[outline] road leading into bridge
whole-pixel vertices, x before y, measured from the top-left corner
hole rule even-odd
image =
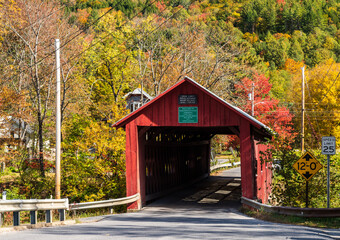
[[[183,190],[149,204],[146,208],[139,212],[116,215],[104,216],[97,222],[87,223],[58,227],[45,228],[0,234],[0,240],[26,240],[30,239],[37,240],[91,240],[114,239],[271,239],[332,239],[340,237],[340,230],[324,230],[298,226],[278,224],[261,221],[244,215],[238,212],[240,195],[240,170],[238,168],[223,172],[218,176],[213,176],[208,179]]]

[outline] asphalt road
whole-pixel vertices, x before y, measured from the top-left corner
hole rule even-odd
[[[271,239],[332,239],[340,237],[340,230],[324,230],[298,226],[270,223],[251,218],[238,212],[240,192],[239,168],[228,172],[224,172],[219,176],[210,177],[207,181],[201,182],[183,191],[177,192],[165,198],[155,201],[139,212],[105,216],[97,222],[29,230],[18,232],[0,233],[0,240],[66,240],[70,239],[75,240],[128,239]]]

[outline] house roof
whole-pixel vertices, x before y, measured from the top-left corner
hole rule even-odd
[[[136,88],[134,91],[130,92],[123,96],[125,97],[122,98],[126,98],[130,96],[131,95],[141,95],[142,93],[142,92],[141,88]],[[154,98],[147,93],[148,92],[143,91],[143,96],[144,96],[151,100],[152,99]]]
[[[245,118],[258,128],[261,128],[271,135],[273,134],[273,131],[267,126],[237,107],[229,103],[212,92],[190,78],[188,77],[184,77],[184,79],[180,81],[147,103],[135,111],[129,114],[120,120],[113,124],[114,127],[124,127],[131,120],[141,112],[145,109],[150,107],[153,103],[157,101],[182,84],[186,82],[188,82],[196,86],[215,99],[219,102],[226,106],[233,111]]]
[[[32,134],[34,132],[31,126],[25,122],[21,119],[20,122],[18,118],[15,118],[11,116],[7,116],[9,117],[1,117],[0,119],[0,123],[7,123],[11,124],[10,129],[11,130],[15,130],[19,128],[20,127],[21,129],[25,129],[28,134]]]

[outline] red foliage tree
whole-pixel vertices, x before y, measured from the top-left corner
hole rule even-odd
[[[252,75],[252,79],[246,77],[242,79],[239,83],[235,84],[236,94],[238,95],[239,99],[246,100],[242,106],[242,110],[250,114],[251,112],[251,102],[248,98],[248,94],[251,93],[252,83],[254,83],[254,116],[255,118],[268,126],[278,134],[280,138],[290,141],[292,141],[296,134],[293,132],[292,123],[293,114],[291,114],[288,108],[280,105],[280,100],[274,98],[270,95],[270,91],[272,86],[269,82],[269,79],[262,75],[256,73]]]

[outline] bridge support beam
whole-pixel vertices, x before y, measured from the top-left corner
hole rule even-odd
[[[126,187],[127,189],[126,196],[131,196],[137,193],[140,193],[140,180],[139,165],[138,142],[138,137],[137,126],[132,122],[126,125],[126,166],[128,166],[126,169]],[[141,208],[141,201],[139,200],[135,202],[128,205],[128,210],[135,210]]]
[[[241,180],[242,192],[242,196],[251,199],[255,198],[254,197],[254,182],[255,184],[254,173],[255,173],[253,161],[254,152],[253,145],[253,141],[250,123],[244,120],[241,120],[240,129],[240,133],[239,137],[240,139],[240,145],[241,167]]]

